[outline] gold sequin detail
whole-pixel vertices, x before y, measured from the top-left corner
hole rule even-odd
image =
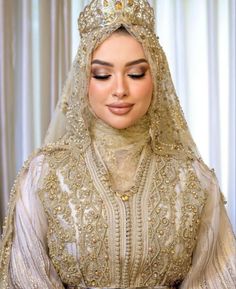
[[[48,217],[48,240],[49,254],[55,268],[63,283],[74,285],[80,284],[82,275],[85,282],[90,286],[105,286],[110,282],[109,277],[109,267],[108,263],[109,259],[104,258],[108,256],[107,247],[107,227],[103,203],[96,192],[82,157],[75,153],[77,157],[69,150],[66,150],[52,154],[46,159],[51,169],[49,173],[45,176],[42,187],[40,188],[39,195],[41,199]],[[80,251],[80,257],[78,261],[76,257],[68,248],[73,248],[73,252]],[[62,189],[62,185],[59,180],[62,179],[67,189]],[[92,268],[89,264],[93,264]],[[100,260],[103,260],[102,265]]]
[[[104,0],[103,3],[104,7],[106,7],[110,4],[108,4],[108,0]]]
[[[119,11],[120,10],[122,9],[123,5],[121,1],[116,1],[115,5],[115,9]]]
[[[191,160],[185,160],[176,158],[169,155],[157,158],[157,167],[153,185],[156,188],[150,196],[149,207],[150,216],[149,219],[149,227],[148,231],[149,237],[149,253],[144,265],[140,270],[142,278],[142,282],[149,286],[154,286],[161,283],[164,276],[162,272],[165,272],[165,284],[172,284],[173,280],[182,280],[189,270],[191,263],[191,257],[195,245],[201,213],[206,201],[206,194],[201,185],[191,164]],[[185,171],[185,184],[181,193],[176,193],[176,187],[180,182],[179,170]],[[165,264],[168,264],[168,268],[165,268]],[[159,260],[165,260],[164,263]]]
[[[78,24],[81,38],[87,37],[88,33],[95,32],[97,29],[106,27],[109,25],[119,23],[121,24],[124,23],[131,25],[138,25],[139,28],[144,27],[149,31],[154,31],[155,24],[154,21],[154,12],[147,1],[143,0],[109,0],[111,1],[106,0],[102,1],[98,0],[93,0],[90,4],[86,6],[85,10],[81,13],[78,20]]]
[[[193,249],[195,245],[200,216],[205,200],[205,195],[192,168],[191,161],[176,158],[169,155],[156,157],[156,167],[153,173],[151,186],[149,187],[150,195],[147,208],[142,202],[142,195],[147,193],[145,187],[131,198],[125,194],[116,200],[109,191],[106,192],[114,211],[118,209],[116,203],[120,199],[124,204],[126,213],[125,217],[115,212],[114,218],[118,218],[111,239],[118,243],[115,247],[118,260],[112,262],[112,267],[119,261],[121,228],[119,228],[120,218],[124,218],[126,226],[126,251],[125,264],[121,271],[116,273],[117,286],[132,284],[137,276],[141,276],[140,283],[146,286],[155,286],[161,283],[164,277],[161,272],[165,272],[165,283],[170,284],[174,280],[183,278],[189,269]],[[103,202],[90,179],[90,174],[87,170],[83,158],[79,158],[70,152],[60,152],[53,159],[52,154],[48,160],[51,164],[52,170],[45,180],[40,195],[49,217],[49,228],[48,240],[50,256],[56,269],[64,283],[79,284],[82,273],[85,282],[89,286],[103,287],[111,283],[110,275],[111,265],[109,257],[108,242],[110,230],[102,216],[106,215],[106,210],[103,206]],[[144,244],[142,222],[142,210],[147,210],[149,215],[148,230],[148,250],[147,255],[143,255]],[[131,259],[131,253],[133,241],[132,233],[134,224],[131,218],[133,211],[131,203],[134,197],[137,217],[135,241],[138,245],[134,254],[135,258]],[[180,196],[175,190],[176,185],[180,182],[179,173],[180,169],[185,171],[185,185]],[[80,260],[76,260],[66,249],[68,243],[77,247],[80,253]],[[70,193],[63,192],[58,178],[59,172],[68,188]],[[76,215],[72,218],[71,206],[75,208]],[[173,264],[167,268],[161,260],[168,260],[167,264]],[[130,261],[133,265],[132,269],[128,275]],[[78,230],[79,239],[75,240],[76,230]],[[176,203],[181,204],[180,208],[176,208]],[[80,270],[78,270],[77,262],[79,262]],[[141,259],[143,265],[140,267]],[[65,271],[65,267],[70,269]],[[122,280],[120,284],[118,280]]]
[[[66,145],[59,148],[51,147],[44,148],[45,161],[49,166],[49,170],[40,182],[39,195],[48,218],[48,239],[49,255],[54,266],[63,283],[76,286],[82,282],[82,275],[86,286],[108,287],[112,284],[111,271],[113,267],[120,259],[120,237],[125,233],[126,247],[126,253],[122,270],[115,271],[116,281],[116,286],[134,284],[138,277],[142,286],[156,286],[165,280],[165,284],[172,284],[183,279],[189,269],[192,254],[196,241],[197,233],[200,222],[201,212],[206,200],[206,195],[201,186],[192,165],[192,159],[183,160],[169,155],[161,156],[152,155],[152,175],[148,175],[152,181],[148,187],[144,185],[143,190],[139,191],[127,202],[108,194],[109,201],[111,205],[110,209],[114,210],[114,226],[109,227],[106,219],[107,211],[106,202],[94,186],[94,181],[89,173],[83,156],[78,154],[77,146]],[[114,260],[110,258],[108,238],[115,244]],[[5,260],[3,265],[7,268],[10,249],[10,243],[5,245]],[[120,200],[125,208],[125,215],[118,213]],[[143,211],[148,212],[148,224],[143,223]],[[181,180],[183,184],[181,192],[174,190]],[[148,194],[147,203],[143,203],[142,196]],[[125,232],[119,225],[122,219],[125,225]],[[143,235],[145,225],[148,225],[147,235]],[[180,170],[185,178],[180,180]],[[2,281],[8,275],[2,275]],[[80,252],[77,260],[76,252]]]
[[[128,6],[130,6],[131,7],[134,3],[134,1],[132,0],[128,0]]]

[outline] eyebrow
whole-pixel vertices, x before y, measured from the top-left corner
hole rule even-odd
[[[102,60],[96,59],[94,60],[93,60],[91,64],[94,65],[92,64],[97,64],[111,67],[115,67],[114,66],[113,64]],[[146,59],[142,58],[140,59],[139,59],[126,63],[125,66],[126,67],[142,63],[148,63]]]

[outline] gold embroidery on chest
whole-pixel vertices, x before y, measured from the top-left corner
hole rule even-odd
[[[158,157],[156,172],[153,182],[149,205],[148,251],[148,255],[142,268],[141,279],[141,283],[147,286],[155,286],[159,284],[172,285],[178,284],[184,277],[188,271],[191,261],[191,257],[195,244],[200,215],[205,202],[205,193],[202,189],[200,184],[192,167],[191,161],[187,161],[185,165],[172,157]],[[181,180],[180,174],[181,169],[184,170],[185,179]],[[180,185],[184,180],[184,184]]]
[[[107,238],[107,228],[106,215],[104,205],[94,187],[88,172],[82,158],[78,160],[74,158],[72,154],[65,152],[62,154],[58,154],[54,157],[50,156],[48,162],[51,168],[50,172],[45,179],[43,188],[40,191],[40,195],[47,213],[49,225],[48,238],[49,253],[55,267],[61,278],[64,283],[72,285],[77,285],[81,283],[83,277],[85,284],[102,286],[109,283],[108,249]]]
[[[77,285],[83,281],[86,285],[96,287],[104,287],[112,283],[110,268],[111,263],[108,245],[108,238],[109,232],[105,202],[95,188],[87,167],[83,159],[76,158],[68,152],[64,152],[48,159],[50,168],[39,194],[47,212],[49,225],[48,238],[49,253],[54,265],[64,284]],[[135,256],[144,256],[135,260],[133,277],[137,275],[138,285],[153,286],[163,284],[173,285],[183,278],[189,268],[198,228],[200,214],[205,202],[205,192],[202,191],[201,186],[193,170],[191,161],[185,163],[172,157],[164,157],[158,156],[149,189],[149,197],[146,209],[148,213],[148,235],[145,239],[140,234],[140,240],[142,244],[138,244],[136,248],[143,252],[135,251]],[[141,191],[136,204],[140,208],[137,212],[141,211]],[[148,249],[145,254],[142,250],[146,247],[145,240],[147,240]],[[133,280],[132,284],[137,281]]]

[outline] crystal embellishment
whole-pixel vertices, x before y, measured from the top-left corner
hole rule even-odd
[[[121,1],[117,1],[115,4],[115,9],[118,11],[122,9],[123,5]]]
[[[147,0],[92,0],[89,5],[87,5],[83,12],[79,16],[78,23],[80,34],[82,38],[89,33],[98,31],[107,27],[114,25],[119,25],[132,26],[134,25],[144,27],[148,31],[154,33],[155,22],[154,21],[154,13],[153,9],[150,5]]]

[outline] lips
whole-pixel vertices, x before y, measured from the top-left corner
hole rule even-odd
[[[108,105],[107,104],[108,109],[114,114],[119,115],[124,115],[130,112],[134,104],[128,103],[113,103]]]

